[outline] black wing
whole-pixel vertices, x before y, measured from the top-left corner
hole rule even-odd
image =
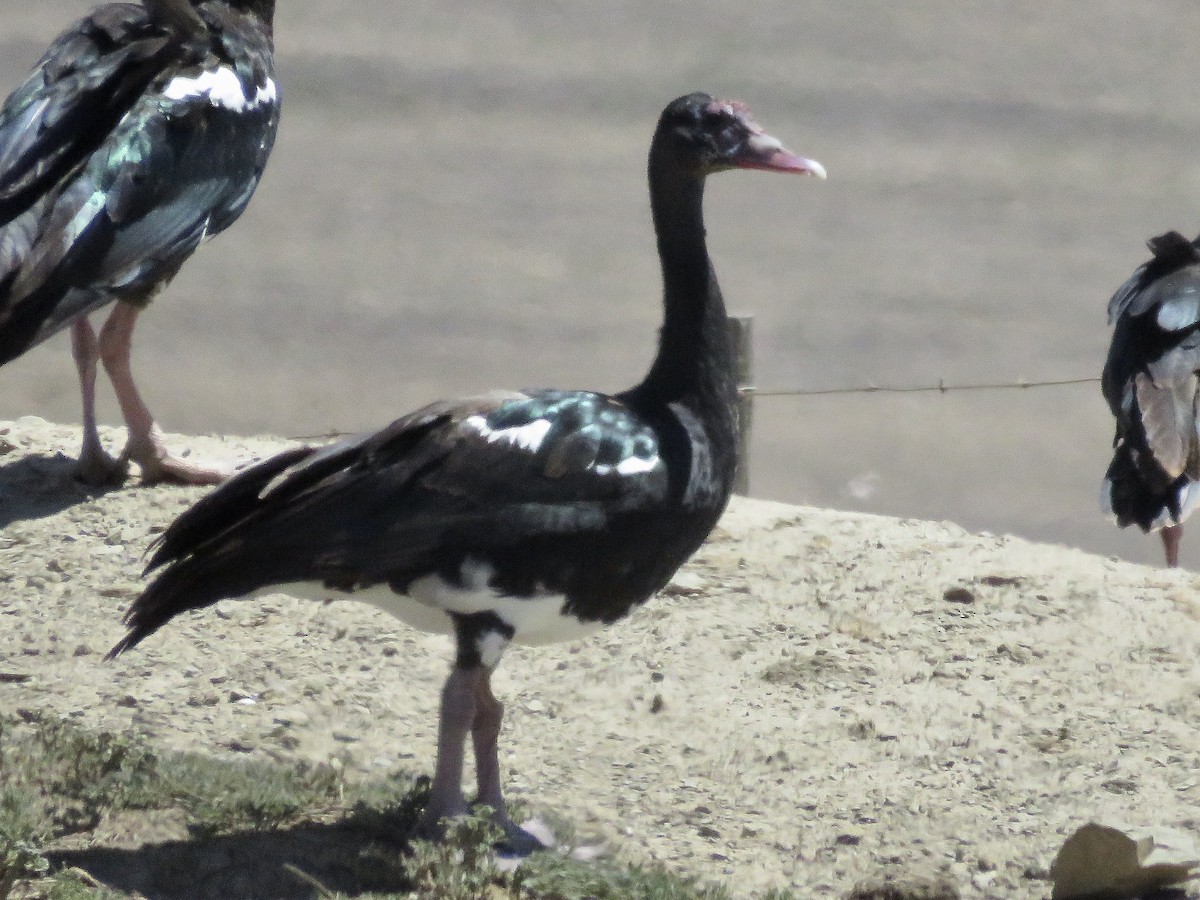
[[[284,582],[318,580],[346,589],[381,582],[401,585],[443,566],[448,547],[457,555],[499,552],[537,536],[542,543],[561,537],[603,533],[619,518],[654,510],[667,497],[668,481],[656,431],[616,400],[589,392],[547,392],[490,396],[460,403],[434,404],[397,421],[381,431],[316,450],[291,450],[245,471],[183,514],[162,536],[149,567],[167,567],[128,612],[129,634],[113,651],[126,650],[181,611]]]
[[[19,212],[0,228],[0,363],[11,359],[83,314],[115,299],[146,300],[165,284],[204,238],[228,226],[244,209],[259,180],[277,128],[279,104],[270,75],[269,35],[215,33],[200,46],[192,35],[179,39],[137,7],[116,3],[102,8],[60,38],[31,78],[7,102],[0,125],[0,199]],[[238,107],[201,90],[204,74],[223,71],[238,74],[245,101]],[[236,49],[260,62],[249,67],[227,57],[234,38],[242,40]]]
[[[11,94],[0,111],[0,223],[8,223],[96,151],[164,66],[181,55],[182,47],[170,32],[150,20],[144,8],[133,4],[111,4],[99,8],[56,38],[24,83]]]

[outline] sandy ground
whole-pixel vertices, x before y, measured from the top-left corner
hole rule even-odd
[[[774,0],[554,5],[488,0],[396,4],[395,0],[279,0],[278,65],[285,106],[280,137],[260,191],[236,227],[197,253],[139,326],[135,362],[165,428],[192,433],[299,435],[374,428],[434,398],[535,385],[624,389],[646,370],[658,321],[658,276],[645,194],[645,154],[654,120],[668,99],[697,88],[747,101],[765,127],[830,170],[826,184],[741,173],[712,180],[707,211],[713,254],[730,307],[756,314],[758,385],[784,389],[1097,376],[1106,351],[1106,298],[1146,256],[1143,240],[1169,228],[1200,232],[1200,110],[1192,94],[1200,5],[1188,0],[1011,0],[856,0]],[[1150,562],[1161,558],[1155,542],[1112,529],[1096,512],[1112,421],[1094,384],[1053,389],[949,395],[763,398],[758,405],[753,464],[755,497],[956,522]],[[0,417],[78,421],[80,406],[65,334],[0,370]],[[0,94],[15,86],[54,35],[93,0],[0,1]],[[103,421],[120,422],[106,386],[100,399]],[[1184,562],[1200,567],[1200,541],[1184,540]]]
[[[1200,581],[1189,573],[1152,570],[1063,547],[964,531],[957,526],[737,499],[709,542],[664,593],[630,618],[585,642],[509,652],[496,678],[509,706],[501,754],[510,795],[566,820],[622,860],[651,861],[727,885],[738,898],[789,885],[805,897],[840,897],[860,879],[944,875],[968,898],[1044,898],[1050,893],[1044,874],[1062,838],[1090,819],[1181,827],[1200,834]],[[0,709],[46,708],[90,726],[132,731],[163,747],[336,762],[352,774],[431,766],[436,695],[449,659],[446,640],[412,632],[372,609],[351,602],[317,605],[277,596],[183,617],[135,652],[107,665],[100,658],[121,634],[120,614],[140,588],[140,559],[152,536],[203,492],[199,489],[128,487],[92,496],[69,479],[78,431],[28,418],[0,424],[0,674]],[[282,447],[273,439],[176,437],[174,445],[208,459],[244,462]]]

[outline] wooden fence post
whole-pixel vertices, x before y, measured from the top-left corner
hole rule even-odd
[[[738,463],[734,485],[734,494],[749,495],[750,477],[750,450],[753,419],[753,376],[752,315],[728,316],[727,323],[729,337],[735,360],[735,379],[738,392],[737,408],[738,422]]]

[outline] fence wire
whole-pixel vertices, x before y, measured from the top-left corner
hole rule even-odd
[[[1038,381],[1023,380],[1008,382],[992,382],[957,384],[950,384],[941,378],[936,385],[910,386],[870,385],[865,386],[821,389],[762,389],[752,386],[738,386],[739,395],[760,398],[804,397],[861,394],[876,394],[949,393],[992,390],[1020,390],[1099,383],[1100,377],[1087,377]],[[291,436],[287,440],[299,441],[333,440],[359,433],[350,431],[332,430],[318,434]]]
[[[896,394],[925,393],[948,393],[991,390],[1027,389],[1098,383],[1100,377],[1088,377],[1039,381],[1022,380],[1009,382],[993,382],[958,384],[951,384],[940,378],[936,385],[906,386],[872,385],[867,386],[820,389],[761,389],[751,386],[739,386],[739,393],[759,398],[820,396],[881,393]]]

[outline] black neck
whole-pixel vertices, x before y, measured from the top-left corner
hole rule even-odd
[[[730,415],[735,397],[732,354],[728,336],[724,303],[706,245],[702,206],[704,185],[703,177],[682,169],[653,146],[649,164],[651,206],[664,282],[664,316],[657,355],[646,378],[635,392],[662,402],[682,401],[707,417]]]

